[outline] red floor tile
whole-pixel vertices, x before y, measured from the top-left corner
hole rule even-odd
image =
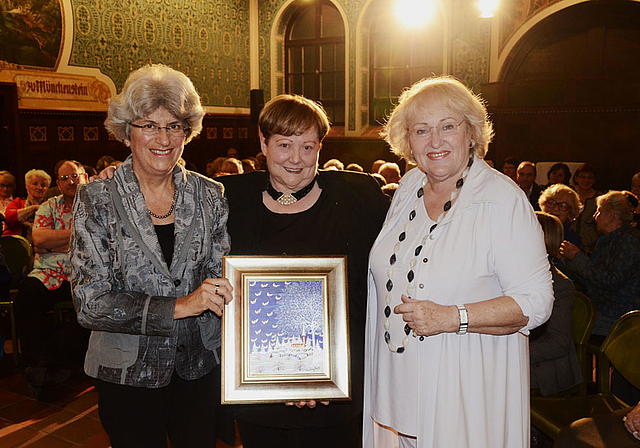
[[[72,444],[71,442],[61,439],[51,435],[45,435],[42,437],[37,437],[20,446],[26,448],[69,448]]]
[[[91,418],[82,416],[80,419],[72,421],[62,426],[51,434],[71,442],[78,444],[104,431],[103,430],[101,423]]]
[[[4,418],[13,422],[22,422],[28,419],[35,414],[43,411],[51,407],[50,405],[28,398],[24,398],[0,409],[0,418]]]
[[[103,430],[102,432],[82,442],[80,446],[88,448],[108,448],[111,446],[109,438],[107,434]]]
[[[13,424],[0,429],[0,445],[4,448],[14,447],[16,445],[36,437],[41,433],[31,428],[26,427],[20,424]]]

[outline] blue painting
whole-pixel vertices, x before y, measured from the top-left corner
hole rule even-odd
[[[249,375],[298,374],[324,373],[325,369],[324,350],[325,328],[324,281],[315,279],[307,280],[276,280],[262,281],[258,280],[249,282],[249,336],[250,342]]]

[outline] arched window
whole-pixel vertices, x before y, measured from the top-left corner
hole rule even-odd
[[[289,93],[301,94],[308,98],[318,101],[323,105],[334,125],[344,125],[345,118],[345,32],[342,18],[336,7],[329,2],[318,2],[302,8],[294,14],[285,34],[285,75],[286,83],[285,90]]]
[[[372,26],[370,41],[370,116],[370,125],[380,125],[388,117],[402,90],[420,79],[430,76],[443,74],[443,29],[441,25],[433,22],[417,30],[404,30],[400,24],[396,23],[395,17],[391,16],[379,20]]]

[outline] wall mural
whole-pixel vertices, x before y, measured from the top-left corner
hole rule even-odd
[[[126,0],[71,0],[74,24],[74,38],[69,65],[96,67],[113,79],[119,90],[130,72],[148,63],[162,63],[184,72],[193,82],[205,106],[250,107],[249,60],[249,1],[199,0]]]
[[[11,64],[18,64],[25,66],[56,68],[61,49],[62,37],[62,17],[60,0],[0,0],[0,61]]]

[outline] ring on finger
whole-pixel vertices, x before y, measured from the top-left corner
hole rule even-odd
[[[631,434],[637,439],[640,440],[640,436],[638,432],[639,431],[635,431]]]

